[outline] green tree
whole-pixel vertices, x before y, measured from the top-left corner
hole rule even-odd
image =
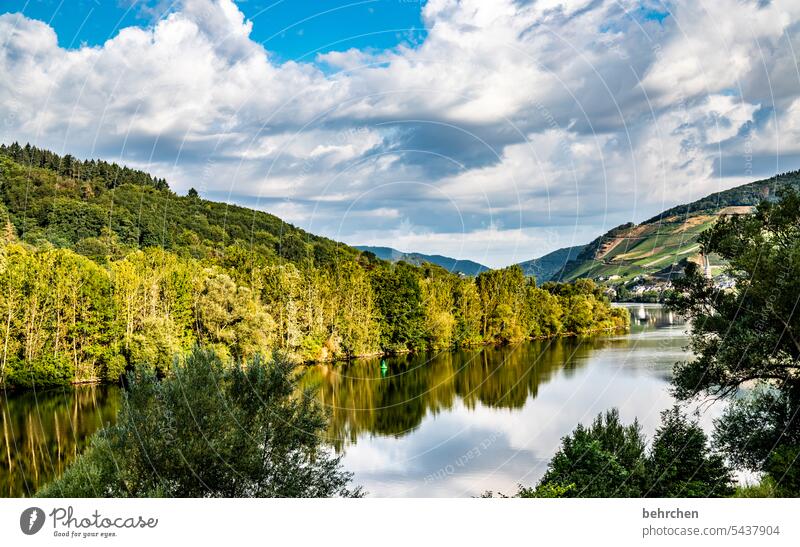
[[[599,414],[589,428],[579,424],[573,432],[562,439],[562,445],[550,462],[546,473],[535,488],[521,487],[517,495],[521,497],[718,497],[734,493],[732,473],[721,456],[710,449],[706,435],[696,422],[690,421],[677,406],[661,413],[661,422],[649,451],[645,451],[646,441],[637,422],[627,426],[621,423],[616,409]]]
[[[456,326],[456,319],[453,313],[454,309],[454,276],[442,268],[432,265],[428,265],[425,269],[425,278],[421,280],[420,285],[425,317],[427,347],[434,349],[445,349],[453,346]]]
[[[273,345],[275,330],[273,320],[249,288],[238,286],[228,275],[209,272],[209,276],[204,279],[202,288],[196,296],[195,304],[197,339],[203,344],[213,346],[220,355],[229,355],[239,361],[267,351]]]
[[[485,339],[500,342],[519,341],[527,336],[527,326],[522,322],[526,288],[526,281],[521,267],[517,265],[503,269],[481,272],[476,279],[476,284],[482,305],[483,317],[482,335]]]
[[[482,319],[481,303],[475,282],[471,279],[458,279],[454,291],[454,311],[456,322],[454,338],[457,345],[465,347],[481,344],[483,340],[481,333]]]
[[[766,201],[759,205],[755,214],[723,218],[701,236],[703,254],[716,253],[728,263],[727,272],[735,282],[736,290],[717,289],[694,263],[687,266],[685,277],[675,281],[676,289],[667,302],[669,306],[692,321],[691,347],[696,359],[676,366],[674,383],[677,395],[685,399],[704,393],[719,396],[733,395],[742,384],[755,380],[767,380],[788,388],[800,383],[800,315],[795,309],[800,289],[800,234],[800,196],[794,191],[784,193],[781,201],[774,203]]]
[[[779,390],[772,386],[762,384],[745,397],[734,400],[725,410],[721,418],[717,420],[714,435],[714,442],[726,455],[733,465],[756,472],[763,472],[772,494],[783,496],[796,496],[800,490],[798,473],[800,469],[797,460],[800,444],[800,428],[796,427],[797,411],[800,406],[797,392],[787,389]]]
[[[520,495],[527,497],[546,497],[543,492],[558,491],[569,497],[637,497],[641,495],[644,482],[645,458],[645,441],[638,422],[626,426],[621,423],[617,409],[612,409],[603,414],[599,414],[589,428],[579,424],[573,432],[562,439],[562,445],[550,462],[547,470],[536,489],[520,489]]]
[[[528,322],[531,336],[536,338],[554,336],[562,332],[563,326],[562,322],[564,313],[560,299],[556,296],[545,290],[532,286],[528,290],[526,301],[527,311],[529,318]]]
[[[424,311],[418,275],[414,267],[403,262],[390,267],[379,269],[373,279],[373,285],[376,295],[376,303],[382,318],[381,325],[381,346],[387,351],[396,351],[420,349],[424,347]]]
[[[711,497],[728,496],[734,492],[732,474],[721,455],[711,451],[706,434],[696,421],[690,421],[677,406],[662,412],[660,426],[656,432],[646,463],[647,484],[646,495],[650,497]]]
[[[278,354],[269,363],[257,356],[245,364],[225,366],[213,351],[195,348],[184,362],[176,362],[168,376],[161,381],[151,374],[141,373],[132,378],[116,423],[97,434],[91,445],[60,477],[39,491],[38,495],[48,497],[151,497],[308,497],[359,496],[361,490],[348,487],[352,476],[341,469],[339,458],[332,455],[322,444],[326,423],[325,414],[310,392],[298,395],[293,378],[293,364]]]
[[[800,313],[796,313],[800,289],[800,196],[795,190],[783,190],[778,202],[762,201],[753,214],[723,218],[701,236],[702,251],[706,256],[714,252],[727,262],[726,274],[735,282],[735,289],[719,289],[693,264],[687,265],[685,277],[675,281],[675,291],[667,299],[668,306],[691,320],[691,346],[695,360],[676,364],[673,383],[676,395],[682,399],[705,395],[720,398],[733,397],[743,385],[755,382],[763,386],[749,395],[750,400],[733,404],[717,424],[717,441],[734,463],[759,471],[779,471],[778,482],[796,476],[800,461],[784,458],[800,448]],[[777,451],[779,455],[774,462],[770,456]],[[794,496],[800,494],[795,484]]]
[[[343,356],[348,358],[375,353],[380,350],[379,342],[380,330],[373,289],[366,271],[358,263],[347,261],[337,265],[335,272],[337,291],[337,300],[335,324],[335,332],[339,342],[340,350]]]

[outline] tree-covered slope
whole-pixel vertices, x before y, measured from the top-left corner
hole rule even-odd
[[[391,262],[395,262],[404,261],[414,265],[421,266],[426,263],[434,264],[454,273],[461,273],[465,275],[474,276],[484,271],[490,270],[489,268],[471,260],[457,259],[440,255],[430,255],[412,252],[404,252],[388,247],[362,246],[355,246],[356,249],[365,252],[371,252],[379,258]]]
[[[81,161],[69,156],[60,157],[48,151],[14,144],[0,147],[0,201],[19,238],[31,244],[49,243],[57,247],[68,247],[88,256],[113,255],[113,246],[151,247],[156,246],[201,258],[213,256],[226,246],[239,245],[269,257],[280,257],[295,262],[310,259],[319,264],[328,263],[339,257],[354,257],[360,252],[343,244],[305,232],[271,214],[234,205],[200,199],[194,191],[187,196],[179,196],[169,190],[166,181],[129,168],[94,160]]]
[[[537,258],[519,263],[526,275],[535,277],[540,282],[544,282],[552,280],[559,281],[555,277],[569,262],[575,260],[584,248],[585,245],[562,248]]]

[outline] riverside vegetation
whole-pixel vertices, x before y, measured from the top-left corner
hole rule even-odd
[[[127,376],[130,382],[115,424],[95,434],[88,448],[55,480],[38,491],[37,496],[51,497],[358,497],[362,495],[360,488],[350,488],[351,474],[341,468],[340,459],[324,446],[323,439],[327,421],[323,409],[310,392],[299,391],[293,374],[294,365],[280,353],[275,353],[268,362],[257,356],[246,363],[229,366],[213,351],[195,347],[184,360],[175,362],[164,379],[160,379],[151,371],[141,369]]]
[[[458,276],[433,265],[390,264],[348,246],[300,230],[267,213],[201,199],[194,189],[181,197],[170,191],[165,180],[102,161],[83,161],[17,143],[0,146],[0,282],[0,385],[19,387],[117,380],[127,370],[149,370],[161,376],[169,374],[175,357],[187,355],[196,344],[211,349],[225,362],[244,362],[276,349],[295,362],[311,362],[430,349],[445,349],[626,328],[628,314],[612,307],[592,280],[539,286],[518,267],[483,272],[475,278]]]

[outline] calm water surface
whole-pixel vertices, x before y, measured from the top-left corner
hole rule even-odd
[[[60,474],[68,463],[83,449],[90,435],[106,424],[114,421],[119,404],[120,394],[117,388],[105,386],[78,386],[37,392],[31,391],[20,393],[0,393],[0,426],[2,430],[2,443],[0,447],[0,497],[17,497],[33,495],[38,487]]]
[[[332,413],[331,438],[337,448],[344,451],[344,466],[355,474],[355,481],[375,496],[475,496],[487,490],[514,493],[518,484],[535,484],[564,436],[580,422],[590,422],[597,413],[616,406],[625,422],[638,418],[647,436],[651,437],[660,419],[659,413],[674,403],[667,389],[673,363],[688,358],[686,324],[657,305],[630,305],[632,325],[630,333],[582,339],[558,339],[503,347],[387,359],[383,368],[380,359],[355,362],[345,366],[315,366],[306,379],[320,388],[320,396]],[[719,404],[703,411],[700,422],[708,428],[723,408]]]
[[[631,333],[582,339],[561,339],[469,351],[445,352],[397,358],[361,360],[348,364],[314,366],[304,375],[303,384],[318,388],[319,397],[331,413],[330,440],[344,455],[343,465],[355,474],[354,480],[374,496],[471,496],[489,490],[513,493],[518,484],[533,484],[542,475],[562,436],[570,432],[578,422],[588,422],[602,410],[618,406],[624,421],[638,419],[650,437],[659,421],[659,412],[673,404],[667,388],[673,362],[686,358],[686,324],[655,305],[630,306],[632,321]],[[25,496],[61,471],[80,451],[91,433],[112,420],[120,402],[117,388],[94,386],[37,393],[7,394],[1,399],[3,436],[0,458],[0,496]],[[707,428],[722,409],[717,405],[705,410],[700,420]]]

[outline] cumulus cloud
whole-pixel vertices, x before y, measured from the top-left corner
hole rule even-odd
[[[231,0],[183,0],[148,28],[127,27],[100,46],[63,49],[48,24],[16,14],[0,15],[0,108],[3,114],[2,141],[25,140],[62,152],[122,161],[167,177],[178,192],[194,186],[207,196],[267,209],[313,231],[354,244],[390,244],[408,251],[436,252],[501,265],[541,255],[559,246],[581,243],[622,222],[646,218],[675,203],[800,165],[797,50],[800,4],[787,0],[654,1],[430,0],[421,8],[426,30],[422,42],[381,51],[355,49],[325,53],[306,63],[282,62],[250,36],[254,26]]]

